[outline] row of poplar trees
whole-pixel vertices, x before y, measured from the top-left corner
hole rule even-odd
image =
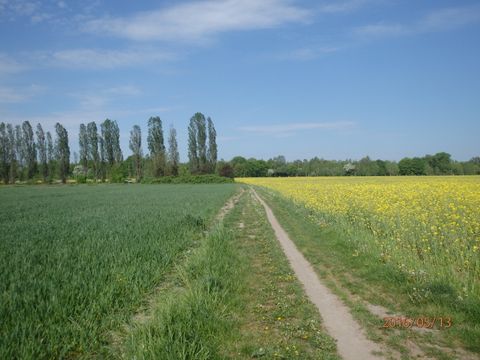
[[[27,120],[20,125],[0,123],[0,176],[4,183],[13,183],[17,180],[30,180],[40,176],[46,183],[57,177],[65,183],[70,173],[70,150],[67,130],[58,122],[55,126],[56,138],[54,140],[50,132],[44,132],[42,125],[37,123],[36,132]],[[88,175],[95,179],[104,181],[114,173],[124,162],[122,151],[120,145],[120,131],[116,121],[107,119],[98,126],[95,122],[80,125],[79,134],[79,163],[73,171],[79,170],[85,179]],[[171,126],[168,135],[168,150],[165,145],[162,123],[159,117],[151,117],[148,121],[148,134],[147,139],[149,154],[144,158],[142,151],[142,136],[140,126],[135,125],[130,133],[129,147],[132,152],[132,159],[137,180],[142,178],[146,161],[151,165],[151,174],[155,177],[179,174],[180,160],[179,156],[176,130]],[[197,113],[191,118],[188,130],[189,169],[191,174],[206,174],[215,172],[217,160],[216,130],[211,119],[206,120],[203,114]]]
[[[214,173],[216,169],[217,157],[216,131],[210,116],[207,120],[202,113],[196,113],[190,120],[188,131],[188,146],[189,168],[190,173],[195,175]],[[169,175],[177,176],[179,172],[180,159],[178,150],[177,135],[175,128],[170,127],[168,138],[168,151],[165,146],[162,123],[159,117],[151,117],[148,122],[148,133],[147,142],[150,153],[148,159],[151,163],[153,176],[158,177]],[[137,181],[141,179],[143,175],[144,161],[142,150],[142,139],[141,128],[136,124],[130,132],[129,148],[132,152],[133,160]]]
[[[148,159],[143,158],[141,126],[134,125],[130,133],[129,147],[132,153],[135,175],[138,182],[143,176],[145,159],[150,161],[151,166],[151,172],[154,177],[159,177],[167,175],[177,176],[179,173],[179,167],[180,163],[176,131],[174,127],[170,127],[168,138],[168,152],[165,145],[163,128],[161,119],[158,117],[151,117],[148,121],[148,132],[147,141],[149,152]]]
[[[62,181],[66,182],[70,166],[70,150],[68,144],[68,134],[65,128],[59,122],[55,126],[56,137],[54,141],[52,135],[49,131],[45,133],[41,124],[37,124],[35,134],[30,122],[26,121],[19,125],[0,123],[0,175],[4,183],[14,183],[17,179],[22,180],[30,180],[39,173],[45,182],[52,178],[57,174]]]
[[[210,116],[207,120],[202,113],[197,113],[190,119],[190,123],[188,129],[188,147],[189,167],[191,174],[205,174],[214,173],[216,168],[217,157],[216,131]]]

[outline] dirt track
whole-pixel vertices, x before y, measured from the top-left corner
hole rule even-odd
[[[254,195],[257,199],[264,207],[269,221],[284,252],[289,261],[291,266],[300,282],[302,283],[309,298],[317,307],[323,319],[323,323],[326,329],[332,337],[336,339],[337,343],[338,352],[343,359],[348,360],[384,359],[379,354],[382,350],[380,346],[366,337],[363,330],[360,326],[353,318],[347,306],[321,282],[311,265],[304,257],[278,222],[269,206],[260,198],[256,192],[252,189]]]

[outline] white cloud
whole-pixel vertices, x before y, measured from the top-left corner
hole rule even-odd
[[[418,26],[426,31],[446,30],[466,25],[480,21],[480,5],[473,5],[475,6],[470,6],[451,8],[440,9],[429,14],[423,19]]]
[[[374,0],[352,0],[342,1],[336,0],[334,1],[324,2],[320,4],[318,8],[319,12],[326,13],[338,13],[349,12],[355,10],[368,3]]]
[[[43,92],[46,88],[42,86],[32,84],[32,85],[25,87],[21,88],[15,87],[17,88],[7,87],[0,87],[0,103],[19,103],[24,102],[37,95]]]
[[[408,24],[396,24],[380,23],[363,26],[354,29],[354,34],[363,38],[384,37],[389,37],[416,34],[420,33],[444,31],[449,30],[470,24],[480,22],[480,5],[446,8],[434,10],[422,18],[415,22]]]
[[[339,51],[341,49],[338,47],[305,47],[301,48],[295,49],[288,52],[282,53],[276,56],[277,59],[282,60],[306,61],[311,60]]]
[[[118,50],[86,49],[71,49],[58,51],[49,54],[43,55],[48,63],[59,66],[71,68],[102,69],[112,69],[122,67],[136,66],[155,62],[159,62],[171,60],[176,57],[171,53],[155,50],[136,49]]]
[[[392,24],[376,23],[378,24],[373,24],[360,27],[355,29],[355,34],[360,36],[369,38],[372,37],[388,37],[404,35],[408,34],[413,32],[413,29],[405,25],[399,24]]]
[[[16,103],[25,101],[28,97],[26,95],[18,92],[14,89],[5,87],[0,87],[0,103]]]
[[[10,57],[4,54],[0,54],[0,75],[5,74],[12,74],[20,72],[26,69],[26,67]]]
[[[102,110],[108,105],[120,99],[118,98],[126,97],[130,98],[142,94],[141,90],[135,86],[131,85],[122,85],[118,86],[103,88],[98,88],[90,89],[87,91],[71,93],[69,96],[75,99],[79,105],[81,109],[91,110],[95,109]]]
[[[350,128],[356,124],[350,121],[339,121],[337,122],[323,122],[301,123],[276,124],[268,125],[264,125],[244,126],[239,128],[239,130],[248,132],[252,132],[262,134],[273,134],[277,135],[281,134],[290,135],[294,132],[303,130],[326,129],[341,129]]]
[[[178,40],[195,41],[205,40],[216,34],[229,31],[235,31],[273,28],[286,23],[306,21],[310,16],[310,11],[292,4],[287,0],[208,0],[204,1],[195,1],[151,11],[140,13],[128,18],[102,18],[90,21],[85,26],[85,30],[91,32],[99,34],[109,34],[134,40],[146,41],[151,40],[161,40],[174,41]]]

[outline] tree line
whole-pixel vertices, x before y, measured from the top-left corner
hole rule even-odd
[[[216,131],[212,120],[197,112],[190,120],[188,148],[189,159],[188,166],[180,163],[176,129],[171,125],[168,134],[168,148],[165,144],[162,120],[158,116],[149,118],[147,141],[149,153],[144,157],[142,147],[142,133],[139,125],[134,125],[130,133],[129,148],[133,154],[124,160],[120,142],[120,132],[118,124],[115,120],[105,119],[98,128],[97,123],[80,124],[78,143],[79,153],[74,155],[72,164],[67,130],[58,122],[55,126],[55,140],[49,131],[45,132],[41,124],[37,124],[35,133],[29,121],[24,121],[20,126],[7,123],[0,123],[0,177],[5,184],[21,181],[40,180],[47,183],[59,178],[64,184],[71,175],[79,182],[86,182],[88,178],[94,181],[106,181],[119,182],[128,177],[135,177],[138,182],[145,176],[153,177],[176,176],[188,173],[196,175],[215,173],[217,161]]]
[[[442,151],[434,155],[425,155],[424,157],[404,158],[398,162],[386,160],[373,160],[367,156],[359,160],[327,160],[316,157],[309,160],[296,160],[287,162],[284,156],[279,156],[266,160],[251,158],[247,159],[238,155],[228,162],[222,161],[218,163],[219,175],[235,177],[298,176],[386,176],[409,175],[480,175],[480,157],[474,157],[468,161],[461,162],[453,160],[450,154]]]

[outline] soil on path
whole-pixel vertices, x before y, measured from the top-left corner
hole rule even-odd
[[[284,252],[290,263],[293,270],[305,289],[307,295],[311,301],[318,309],[323,320],[323,324],[331,336],[337,340],[337,344],[338,352],[343,359],[348,360],[384,359],[381,355],[382,349],[378,344],[368,339],[360,325],[354,320],[347,306],[321,282],[311,265],[297,248],[288,235],[278,222],[269,206],[260,198],[256,192],[252,188],[253,193],[256,198],[263,206],[265,210],[269,221]]]

